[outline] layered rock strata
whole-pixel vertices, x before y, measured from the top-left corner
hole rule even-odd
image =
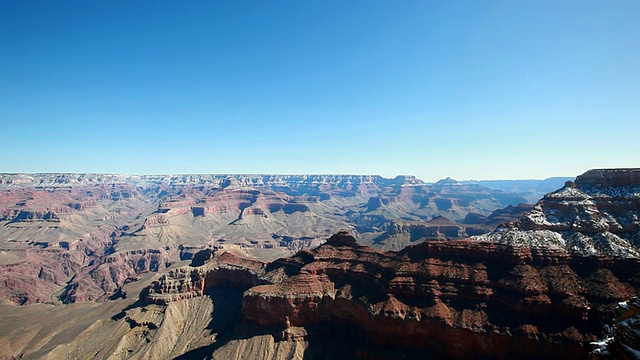
[[[197,271],[196,282],[183,281],[186,296],[215,287],[245,288],[241,310],[242,324],[274,329],[323,327],[326,332],[306,337],[325,336],[337,330],[350,333],[360,341],[350,345],[352,356],[362,358],[396,358],[410,354],[425,358],[564,358],[586,358],[590,350],[589,343],[602,335],[602,323],[610,318],[617,302],[634,295],[640,288],[640,264],[639,260],[570,254],[566,251],[464,241],[428,242],[406,248],[399,252],[383,253],[358,244],[352,236],[341,232],[316,249],[300,252],[295,256],[264,264],[243,260],[229,254],[214,258],[204,266],[181,273],[173,279],[156,284],[151,291],[143,292],[143,300],[150,302],[169,301],[183,297],[175,283],[181,279],[194,279],[193,271]]]
[[[267,282],[265,275],[265,264],[257,260],[237,256],[229,252],[224,252],[220,255],[216,256],[204,263],[199,259],[203,254],[212,253],[208,248],[195,254],[192,264],[197,266],[184,267],[169,271],[166,275],[161,276],[159,280],[155,281],[148,287],[143,290],[140,296],[144,302],[164,305],[174,301],[203,296],[206,290],[220,287],[245,289]]]
[[[518,195],[494,190],[477,185],[449,184],[427,184],[412,176],[401,176],[391,179],[375,176],[323,175],[145,175],[136,176],[107,174],[0,174],[0,282],[0,297],[23,304],[36,302],[63,303],[87,300],[104,300],[116,295],[126,278],[141,272],[162,270],[172,263],[187,259],[198,250],[216,246],[241,247],[255,257],[268,260],[292,254],[296,251],[317,246],[339,229],[359,229],[370,234],[368,240],[377,237],[387,229],[392,221],[422,221],[442,212],[459,219],[471,211],[485,214],[519,199]],[[455,226],[438,226],[426,230],[435,234],[456,232]],[[397,242],[398,249],[406,243]]]
[[[442,216],[437,216],[430,220],[420,221],[391,221],[385,232],[371,240],[370,245],[380,250],[398,250],[410,245],[419,243],[423,241],[463,239],[471,235],[485,234],[493,230],[498,226],[518,219],[534,208],[532,204],[523,204],[515,206],[510,205],[505,208],[496,210],[488,216],[476,213],[468,213],[462,222],[456,222]]]
[[[575,182],[567,182],[563,188],[547,195],[535,205],[534,209],[518,220],[498,228],[492,233],[478,237],[477,240],[524,246],[529,246],[559,249],[584,255],[606,254],[611,256],[640,258],[640,169],[610,169],[608,170],[591,170],[577,177]]]

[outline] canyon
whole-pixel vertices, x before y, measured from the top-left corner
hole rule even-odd
[[[428,185],[412,177],[389,179],[354,177],[332,178],[331,183],[295,177],[272,178],[247,177],[179,177],[173,183],[139,178],[135,183],[114,175],[110,185],[98,180],[88,191],[86,177],[81,186],[71,185],[69,175],[43,176],[39,186],[5,186],[3,229],[2,270],[3,298],[0,304],[0,357],[129,359],[250,358],[470,359],[479,358],[637,358],[640,276],[640,169],[591,170],[558,186],[534,204],[526,204],[522,196],[449,179]],[[76,240],[77,224],[91,230]],[[269,228],[278,221],[293,225]],[[43,235],[27,241],[25,234]],[[195,238],[208,228],[208,237]]]
[[[67,303],[90,300],[104,300],[114,295],[129,277],[149,271],[158,272],[177,262],[190,259],[198,250],[215,247],[239,248],[249,256],[264,260],[270,260],[290,255],[301,249],[316,247],[337,231],[347,229],[358,235],[362,242],[384,250],[396,249],[431,238],[463,238],[466,234],[490,231],[495,224],[486,221],[493,211],[509,206],[517,206],[526,200],[517,194],[488,188],[476,183],[467,184],[448,179],[429,185],[412,176],[401,176],[391,179],[375,176],[335,175],[280,176],[276,175],[166,175],[46,174],[0,174],[0,285],[0,297],[20,304],[43,303]],[[476,222],[467,224],[463,221],[470,215]]]
[[[205,346],[192,352],[204,351],[215,358],[223,354],[242,352],[246,342],[251,342],[266,334],[282,341],[297,342],[304,347],[316,341],[331,349],[337,349],[344,358],[450,358],[469,359],[477,356],[493,358],[586,358],[592,349],[587,345],[601,337],[602,324],[614,316],[618,302],[634,296],[640,288],[640,260],[612,258],[604,255],[591,257],[551,250],[496,244],[491,245],[463,240],[426,242],[408,247],[399,252],[381,252],[357,243],[354,237],[342,231],[316,249],[302,251],[294,256],[267,263],[242,258],[227,252],[214,256],[201,266],[192,266],[170,272],[154,282],[141,293],[142,304],[169,304],[205,296],[215,289],[235,289],[243,293],[234,334],[241,332],[244,338],[222,338],[222,344]],[[305,356],[324,358],[328,353],[317,354],[307,347]]]

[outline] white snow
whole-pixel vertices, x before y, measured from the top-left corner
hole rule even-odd
[[[595,349],[591,351],[593,354],[604,355],[608,355],[609,353],[608,349],[609,345],[613,342],[613,337],[608,337],[597,341],[591,342],[590,341],[590,345],[595,347]]]
[[[627,310],[625,309],[628,309],[628,303],[625,301],[622,302],[619,302],[618,305],[620,308]]]

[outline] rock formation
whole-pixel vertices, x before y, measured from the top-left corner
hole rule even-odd
[[[597,353],[602,353],[614,355],[618,359],[628,360],[640,358],[640,298],[634,297],[628,301],[624,301],[619,303],[616,311],[612,337],[607,338],[594,343],[599,346]]]
[[[329,175],[144,175],[138,176],[99,174],[0,174],[0,277],[5,285],[0,287],[0,296],[22,304],[37,302],[64,303],[87,300],[104,300],[115,294],[127,278],[141,272],[162,270],[172,263],[188,259],[199,250],[216,247],[239,247],[255,257],[270,260],[320,245],[326,238],[340,229],[359,229],[369,240],[381,236],[393,222],[425,222],[440,214],[461,220],[469,211],[488,215],[491,211],[521,199],[518,195],[489,189],[478,185],[426,184],[413,176],[401,176],[391,179],[375,176]],[[452,234],[453,228],[434,228],[427,233]],[[411,242],[397,242],[397,249]]]
[[[175,272],[143,291],[142,297],[145,302],[163,303],[207,293],[207,289],[230,287],[245,290],[240,311],[241,329],[278,334],[287,329],[305,328],[304,341],[325,340],[359,358],[396,358],[400,357],[447,358],[585,358],[591,349],[589,343],[602,336],[602,324],[611,317],[618,302],[634,295],[640,288],[640,261],[606,256],[585,256],[558,250],[474,242],[465,240],[425,242],[396,252],[383,253],[356,243],[355,237],[339,232],[318,248],[266,264],[240,258],[227,253],[213,258],[205,266]],[[346,349],[332,334],[346,332],[353,341]]]
[[[430,220],[418,221],[405,221],[395,220],[390,222],[386,231],[365,243],[379,250],[399,250],[407,246],[425,241],[462,239],[472,235],[484,234],[494,230],[498,226],[518,219],[533,209],[533,204],[520,204],[516,206],[509,205],[505,208],[496,210],[488,216],[476,213],[468,213],[463,221],[457,222],[451,220],[443,216],[437,216]]]
[[[638,300],[630,300],[640,289],[638,200],[640,182],[638,169],[591,170],[530,207],[516,204],[496,211],[495,205],[518,197],[449,179],[430,185],[411,177],[315,176],[234,176],[200,175],[142,176],[56,174],[0,175],[0,294],[6,300],[0,301],[2,331],[0,357],[146,358],[337,358],[386,359],[409,358],[529,358],[589,358],[592,350],[626,359],[638,356]],[[323,236],[339,226],[369,242],[382,234],[406,239],[410,246],[387,252],[363,245],[347,232]],[[461,240],[455,236],[506,222],[492,233]],[[296,254],[267,262],[247,257],[255,253],[274,259],[285,250]],[[35,302],[79,302],[60,306],[15,306]],[[18,322],[30,318],[35,330]],[[55,326],[41,319],[55,319]],[[66,307],[74,316],[63,315]]]
[[[586,255],[605,254],[613,256],[638,258],[640,254],[640,169],[613,169],[611,170],[591,170],[577,177],[575,182],[567,182],[563,188],[547,195],[534,206],[533,210],[520,219],[497,229],[489,235],[478,236],[477,240],[508,244],[560,249],[573,253]]]

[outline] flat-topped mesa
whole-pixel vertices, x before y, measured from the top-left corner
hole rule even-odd
[[[183,267],[171,271],[153,283],[142,291],[141,297],[146,303],[166,304],[170,302],[202,296],[204,293],[204,274],[198,269],[190,269]]]
[[[354,246],[358,244],[356,240],[347,230],[342,230],[329,238],[326,243],[327,245],[336,246]]]
[[[596,188],[611,187],[640,186],[640,168],[627,168],[625,169],[596,169],[590,170],[581,175],[576,178],[575,183],[576,187],[592,187]]]

